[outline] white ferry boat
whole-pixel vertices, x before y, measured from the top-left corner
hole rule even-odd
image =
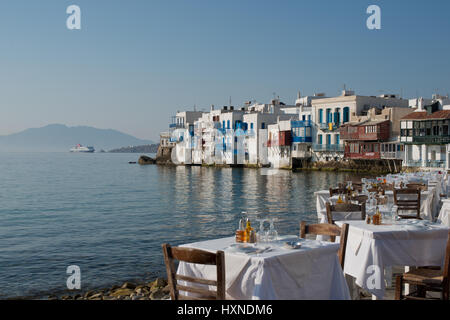
[[[78,145],[70,149],[70,152],[78,152],[91,153],[95,152],[95,151],[94,147],[89,146],[87,147],[82,146],[81,144],[76,144]]]

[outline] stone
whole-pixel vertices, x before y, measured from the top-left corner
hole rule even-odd
[[[158,278],[154,281],[153,282],[151,288],[152,292],[155,288],[159,288],[164,287],[167,285],[167,281],[166,280],[161,278]]]
[[[84,296],[86,298],[87,298],[95,294],[95,291],[91,290],[91,291],[86,292]]]
[[[101,293],[97,293],[92,295],[91,295],[87,298],[91,300],[98,298],[100,298],[104,295]]]
[[[48,300],[58,300],[58,297],[54,295],[50,295],[49,297],[48,295]]]
[[[140,288],[136,288],[135,291],[137,294],[143,294],[144,292],[143,288],[142,287]]]
[[[138,163],[141,165],[149,165],[156,164],[156,160],[147,156],[143,155],[139,158]]]
[[[162,292],[166,294],[170,294],[170,287],[171,286],[167,285],[162,289]]]
[[[167,294],[163,293],[162,289],[157,289],[159,290],[153,291],[150,295],[150,299],[153,300],[160,300]]]
[[[134,289],[137,287],[133,284],[128,282],[125,282],[122,286],[121,288],[124,289]]]
[[[112,296],[118,297],[119,296],[130,296],[134,291],[131,289],[122,288],[120,289],[116,289],[112,294]]]

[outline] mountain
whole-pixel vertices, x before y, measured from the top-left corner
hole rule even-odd
[[[125,147],[117,149],[110,150],[109,152],[112,153],[157,153],[159,144],[150,144],[152,145],[133,146]]]
[[[68,152],[70,148],[78,144],[89,146],[93,146],[98,152],[102,149],[107,150],[128,146],[132,146],[153,144],[153,141],[139,139],[130,135],[111,129],[99,129],[85,126],[69,127],[59,124],[54,124],[43,127],[28,129],[21,132],[5,136],[0,136],[0,151],[7,152]]]

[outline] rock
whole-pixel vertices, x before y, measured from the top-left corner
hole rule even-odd
[[[153,291],[155,290],[153,289],[164,287],[168,284],[166,280],[161,278],[157,278],[156,280],[152,282],[151,289]]]
[[[156,164],[156,160],[147,156],[142,155],[139,159],[138,162],[141,165],[149,165]]]
[[[137,287],[133,284],[128,282],[125,282],[122,286],[121,288],[124,289],[134,289]]]
[[[48,300],[58,300],[58,297],[54,295],[50,295],[49,297],[48,295]]]
[[[91,290],[91,291],[86,292],[84,296],[86,298],[87,298],[95,294],[95,291]]]
[[[167,285],[162,289],[162,292],[166,294],[170,294],[170,287],[171,286]]]
[[[163,292],[163,290],[161,289],[160,289],[153,291],[150,295],[150,299],[153,300],[160,300],[165,296],[167,295]]]
[[[144,293],[144,289],[142,288],[136,288],[135,291],[137,294],[143,294]]]
[[[112,296],[116,297],[123,296],[127,296],[129,297],[134,291],[131,289],[124,289],[120,288],[122,289],[116,289],[112,294]]]
[[[102,293],[97,293],[95,294],[94,294],[88,297],[88,299],[93,300],[97,298],[101,298],[103,295]]]

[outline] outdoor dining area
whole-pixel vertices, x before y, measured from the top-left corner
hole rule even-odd
[[[275,228],[276,219],[271,219],[269,231],[263,228],[267,220],[249,215],[241,220],[238,229],[232,237],[186,244],[174,247],[168,244],[162,246],[172,300],[226,300],[357,300],[366,294],[374,300],[387,298],[387,290],[394,291],[393,299],[402,300],[449,299],[450,243],[450,203],[447,199],[448,180],[445,172],[412,173],[404,173],[354,181],[345,181],[328,189],[315,192],[317,212],[317,222],[298,221],[298,233],[294,235],[279,235]],[[254,229],[259,221],[259,230]]]

